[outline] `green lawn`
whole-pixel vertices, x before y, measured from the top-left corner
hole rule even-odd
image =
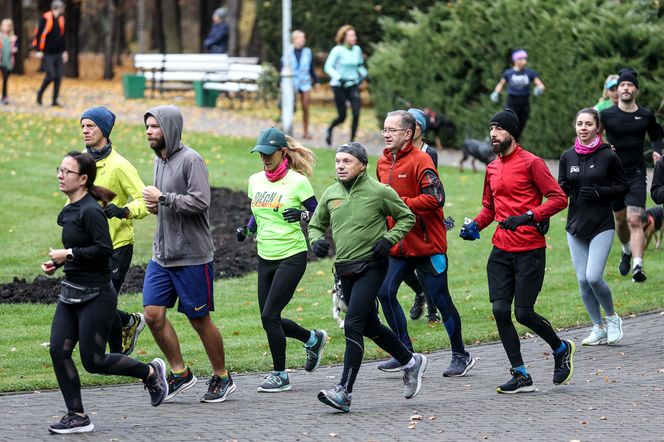
[[[31,116],[2,113],[0,119],[0,182],[4,212],[0,219],[0,242],[5,250],[0,256],[0,282],[9,282],[15,275],[31,279],[38,275],[40,262],[46,258],[48,247],[59,245],[60,230],[54,220],[65,199],[58,191],[54,170],[65,152],[82,147],[76,120],[38,119]],[[54,305],[0,305],[0,374],[0,391],[36,390],[56,387],[47,346]],[[255,290],[256,274],[215,282],[215,320],[224,335],[229,370],[241,372],[270,370],[271,359],[257,309]],[[449,234],[450,288],[462,318],[464,339],[468,344],[498,339],[487,296],[485,265],[491,247],[490,239],[494,226],[483,232],[481,240],[471,243],[459,240],[457,227]],[[579,296],[564,233],[564,213],[553,218],[548,236],[547,272],[543,290],[538,303],[538,311],[559,328],[588,324],[588,319]],[[326,260],[310,264],[293,300],[283,315],[296,320],[306,327],[326,329],[331,337],[323,359],[325,363],[341,362],[343,355],[343,333],[332,318],[330,297],[332,260]],[[247,176],[261,168],[258,159],[248,153],[252,140],[221,137],[205,134],[185,133],[185,143],[197,149],[208,162],[212,185],[245,190]],[[613,290],[617,311],[623,315],[662,308],[663,275],[653,271],[662,265],[662,253],[649,250],[646,257],[647,283],[638,286],[619,276],[616,268],[620,249],[616,242],[605,275]],[[473,216],[480,210],[483,174],[460,173],[454,168],[440,168],[447,195],[446,214],[454,217],[459,226],[465,216]],[[146,183],[151,183],[152,153],[146,143],[142,127],[121,124],[113,130],[113,145],[136,166]],[[178,332],[186,362],[200,375],[210,375],[209,364],[199,341],[181,314],[170,314]],[[428,328],[425,321],[410,322],[410,332],[418,351],[448,348],[450,343],[442,326]],[[134,263],[145,263],[149,257],[154,220],[136,222],[137,237]],[[317,150],[319,159],[313,184],[318,195],[333,179],[333,153],[328,150]],[[140,338],[135,355],[144,362],[161,355],[148,330]],[[301,367],[305,358],[300,343],[289,342],[288,367]],[[82,383],[92,385],[134,381],[130,379],[82,374]],[[143,308],[139,294],[120,296],[120,308],[138,312]],[[412,293],[403,288],[399,296],[406,310],[411,306]],[[379,358],[385,356],[372,344],[368,344],[366,358]],[[227,243],[227,247],[246,246]]]

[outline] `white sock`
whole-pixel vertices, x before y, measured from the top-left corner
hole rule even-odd
[[[622,251],[624,254],[631,255],[631,247],[629,242],[627,243],[622,243]]]
[[[636,266],[638,265],[642,266],[643,262],[641,257],[634,257],[633,260],[633,265]]]
[[[405,365],[404,365],[402,369],[405,370],[407,370],[411,368],[416,364],[416,360],[415,360],[414,356],[412,356],[409,362]]]

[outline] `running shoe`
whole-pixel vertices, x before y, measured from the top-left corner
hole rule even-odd
[[[138,337],[145,327],[146,323],[143,313],[132,313],[131,316],[133,320],[131,325],[122,328],[122,354],[128,355],[132,353],[137,342]]]
[[[423,292],[416,295],[414,301],[409,313],[411,319],[416,320],[420,319],[424,313],[425,299]]]
[[[224,402],[228,396],[235,391],[236,387],[229,372],[226,379],[224,379],[217,375],[213,375],[210,380],[205,383],[209,386],[207,393],[206,392],[200,402],[208,403]]]
[[[167,379],[168,385],[168,394],[164,400],[169,400],[178,394],[189,389],[195,385],[197,381],[197,379],[193,374],[191,370],[187,367],[185,374],[180,375],[170,372]]]
[[[622,276],[626,276],[629,272],[631,259],[632,255],[630,254],[626,254],[622,251],[621,258],[619,265],[619,271]]]
[[[422,378],[427,366],[428,361],[425,355],[414,353],[412,358],[415,358],[415,364],[410,368],[404,369],[403,379],[404,385],[404,397],[407,399],[413,399],[420,391],[422,383]]]
[[[402,365],[399,361],[392,357],[392,358],[379,364],[377,368],[382,371],[387,372],[395,372],[400,371]]]
[[[476,361],[469,352],[461,353],[457,353],[453,353],[451,362],[447,369],[443,373],[443,377],[458,377],[465,376],[468,371],[474,367]]]
[[[267,375],[262,383],[257,390],[258,392],[271,393],[276,393],[291,390],[291,385],[287,376],[285,379],[281,376],[280,376],[278,372],[272,372],[271,374]]]
[[[435,313],[432,315],[428,315],[427,322],[428,320],[427,325],[430,327],[434,327],[441,323],[441,320],[437,313],[433,312]]]
[[[638,283],[646,281],[647,278],[645,274],[641,265],[635,265],[632,271],[632,281]]]
[[[91,422],[88,416],[81,416],[75,413],[69,413],[64,415],[59,422],[49,426],[49,432],[53,433],[62,434],[78,433],[93,432],[94,426]]]
[[[148,390],[151,398],[151,402],[152,406],[159,406],[165,399],[168,393],[169,386],[166,375],[166,367],[164,362],[161,358],[156,358],[147,364],[153,368],[153,374],[144,380],[144,388]]]
[[[595,324],[592,329],[590,335],[582,341],[582,346],[593,346],[607,344],[607,331],[602,328],[599,324]]]
[[[339,385],[329,390],[321,390],[318,394],[318,400],[325,404],[345,413],[349,412],[351,404],[351,393],[348,393],[345,387],[341,385]]]
[[[304,367],[307,372],[314,372],[319,365],[323,350],[327,342],[327,334],[325,330],[314,330],[317,339],[315,344],[310,347],[305,346],[306,356],[306,361]]]
[[[564,384],[568,384],[573,374],[573,357],[575,350],[575,345],[573,341],[569,340],[564,340],[563,342],[567,348],[564,351],[558,354],[554,354],[555,364],[554,366],[553,383],[557,385]]]
[[[622,339],[623,335],[622,324],[623,322],[619,315],[615,314],[612,316],[607,316],[606,318],[607,328],[606,332],[607,344],[614,344],[618,342]]]
[[[528,374],[524,376],[519,372],[515,371],[514,369],[510,369],[510,373],[513,377],[508,381],[496,388],[497,393],[508,394],[512,394],[529,392],[533,392],[536,388],[533,384],[532,377]]]

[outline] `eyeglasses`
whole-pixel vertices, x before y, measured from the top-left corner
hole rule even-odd
[[[385,128],[380,130],[381,134],[384,135],[387,133],[394,134],[394,133],[409,130],[407,129],[401,129],[389,128]]]
[[[82,173],[69,170],[68,169],[57,166],[56,169],[56,175],[58,175],[62,174],[66,177],[71,173],[79,175]]]

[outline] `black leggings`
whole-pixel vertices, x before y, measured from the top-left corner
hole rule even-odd
[[[410,361],[412,354],[389,328],[382,324],[379,318],[376,299],[378,291],[387,273],[387,262],[372,263],[372,267],[358,275],[348,276],[339,276],[346,303],[348,307],[344,322],[344,328],[346,343],[343,372],[340,383],[346,387],[347,391],[351,392],[363,358],[364,348],[363,337],[367,337],[374,341],[379,347],[394,357],[404,366]]]
[[[507,107],[514,111],[519,121],[519,135],[523,134],[528,120],[530,111],[529,102],[529,96],[516,96],[508,95],[507,102]]]
[[[331,133],[333,128],[345,121],[347,109],[347,102],[350,103],[352,114],[351,136],[350,141],[354,141],[359,123],[360,107],[361,103],[360,99],[359,86],[355,85],[350,87],[333,86],[332,88],[338,115],[336,119],[331,122],[329,129]]]
[[[9,77],[11,72],[8,68],[3,66],[4,67],[0,67],[0,69],[2,73],[3,84],[2,85],[2,97],[3,99],[7,98],[7,94],[8,80]]]
[[[404,277],[404,282],[416,295],[416,299],[421,296],[422,298],[426,298],[428,314],[430,316],[436,315],[437,308],[435,307],[435,303],[427,291],[423,288],[415,269]]]
[[[69,413],[83,413],[79,375],[71,354],[78,341],[81,360],[86,371],[92,373],[135,377],[144,380],[149,375],[149,365],[120,354],[105,354],[107,341],[114,315],[108,313],[116,311],[117,297],[114,291],[109,285],[99,296],[81,304],[66,304],[60,301],[58,302],[52,323],[50,341],[50,353],[56,377]]]
[[[286,337],[295,338],[305,343],[309,340],[311,332],[290,319],[282,318],[281,313],[291,300],[296,288],[302,277],[306,268],[306,252],[301,252],[290,257],[280,260],[266,260],[260,257],[258,259],[258,298],[262,324],[267,336],[269,345],[273,360],[273,370],[278,371],[285,371],[286,349]]]
[[[111,261],[112,274],[114,278],[112,282],[116,292],[119,296],[125,278],[130,266],[133,254],[133,244],[130,244],[114,249]],[[127,327],[131,318],[130,314],[124,311],[117,310],[115,318],[113,322],[111,332],[109,336],[109,347],[111,353],[118,353],[122,352],[122,333],[123,327]]]
[[[44,92],[50,83],[53,82],[53,95],[52,102],[53,104],[57,103],[62,75],[63,75],[63,67],[62,54],[44,54],[42,62],[42,65],[46,73],[45,77],[38,92],[38,96],[40,100]]]

